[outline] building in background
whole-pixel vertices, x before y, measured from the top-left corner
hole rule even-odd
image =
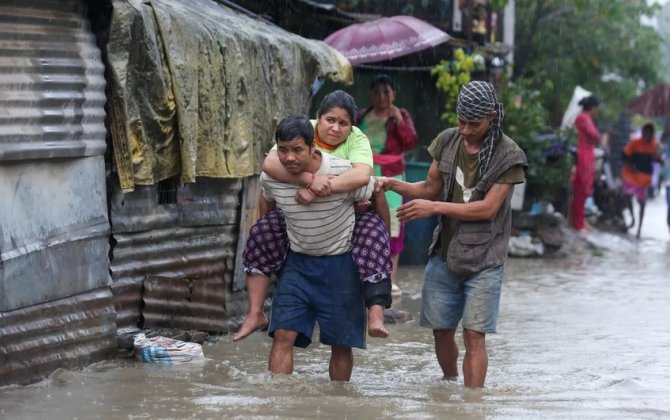
[[[351,82],[351,66],[340,53],[322,43],[306,39],[213,0],[153,0],[147,3],[130,0],[7,0],[0,7],[0,198],[0,385],[35,382],[58,368],[76,368],[117,354],[117,336],[144,327],[172,327],[225,333],[236,327],[245,311],[244,275],[237,260],[257,210],[257,180],[263,155],[271,147],[275,125],[286,113],[305,112],[310,87],[317,76]]]

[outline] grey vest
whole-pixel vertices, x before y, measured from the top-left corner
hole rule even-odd
[[[492,220],[478,221],[460,221],[456,232],[449,245],[447,253],[447,265],[452,272],[465,275],[475,273],[504,264],[507,256],[509,239],[511,231],[511,194],[509,194],[500,208],[497,214]],[[513,166],[521,164],[525,169],[528,165],[525,154],[513,140],[503,134],[495,148],[488,168],[478,181],[476,185],[470,202],[483,199],[488,191],[497,181],[503,173]],[[450,128],[441,133],[443,140],[438,166],[443,179],[444,188],[443,197],[445,201],[451,196],[456,166],[457,152],[462,139],[456,128]],[[432,254],[442,228],[441,217],[440,221],[434,232],[429,254]]]

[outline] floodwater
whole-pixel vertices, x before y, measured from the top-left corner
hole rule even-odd
[[[294,376],[269,378],[266,374],[270,340],[264,333],[257,333],[237,344],[228,336],[204,348],[206,360],[199,364],[164,366],[124,360],[105,361],[80,371],[57,371],[48,380],[31,386],[0,388],[0,418],[18,419],[113,418],[374,418],[451,419],[622,418],[670,418],[670,243],[664,217],[664,196],[649,203],[642,241],[596,233],[592,238],[610,249],[603,252],[588,252],[569,259],[510,259],[506,272],[498,334],[488,336],[489,368],[485,390],[467,390],[460,382],[443,381],[433,353],[431,332],[418,326],[416,321],[390,326],[391,338],[369,340],[367,350],[355,351],[355,367],[351,383],[330,383],[327,375],[328,349],[319,345],[296,352]],[[420,303],[421,267],[402,268],[400,286],[406,292],[396,305],[417,319]]]

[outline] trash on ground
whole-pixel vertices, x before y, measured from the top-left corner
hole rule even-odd
[[[522,235],[517,237],[512,236],[509,240],[509,246],[508,255],[516,257],[521,257],[542,256],[544,253],[544,246],[542,242],[533,242],[531,235]]]
[[[173,364],[190,362],[196,360],[204,360],[204,355],[201,344],[196,343],[186,342],[161,336],[147,338],[143,332],[134,336],[134,353],[136,360],[144,362]]]

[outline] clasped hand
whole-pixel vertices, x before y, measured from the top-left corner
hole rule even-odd
[[[332,195],[332,187],[331,182],[332,176],[320,175],[315,175],[313,181],[308,187],[315,195],[319,197],[324,197]]]
[[[308,205],[318,197],[326,197],[332,194],[331,176],[321,175],[315,175],[312,182],[307,186],[299,189],[298,193],[296,195],[296,200],[299,204]]]
[[[390,184],[392,178],[381,176],[377,177],[374,177],[375,180],[374,189],[376,193],[389,190],[391,185]]]

